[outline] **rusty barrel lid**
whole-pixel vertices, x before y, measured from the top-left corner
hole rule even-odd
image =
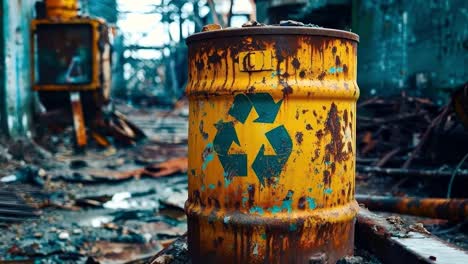
[[[234,28],[229,28],[196,33],[190,36],[186,39],[186,43],[189,44],[196,41],[211,39],[231,37],[258,35],[301,35],[320,36],[340,38],[359,42],[359,36],[354,33],[346,31],[334,29],[317,27],[297,26],[256,26],[252,27]]]

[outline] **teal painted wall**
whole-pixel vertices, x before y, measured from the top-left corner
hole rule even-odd
[[[410,94],[421,96],[429,96],[442,102],[450,90],[468,81],[467,63],[468,59],[468,6],[466,0],[413,0],[409,1],[397,0],[364,1],[354,0],[352,3],[353,13],[352,30],[360,35],[360,42],[358,52],[358,82],[364,93],[385,95],[400,93],[403,89]]]
[[[1,17],[0,18],[0,51],[0,91],[0,134],[14,137],[31,136],[31,118],[33,110],[33,94],[31,90],[30,49],[30,21],[32,20],[34,11],[34,0],[0,0]]]
[[[358,82],[362,95],[395,95],[404,91],[411,95],[430,97],[440,103],[444,103],[453,89],[468,81],[468,5],[466,0],[325,0],[309,1],[304,5],[296,5],[304,0],[258,0],[261,7],[257,8],[259,20],[265,22],[276,23],[280,19],[293,19],[308,23],[316,24],[320,26],[352,31],[360,35],[360,41],[358,51]],[[273,3],[283,3],[273,7]]]

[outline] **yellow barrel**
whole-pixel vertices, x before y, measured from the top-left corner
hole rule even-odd
[[[189,77],[187,92],[190,101],[189,126],[189,195],[186,204],[189,249],[193,263],[326,263],[335,263],[339,258],[353,253],[354,221],[358,208],[354,195],[355,190],[356,116],[356,102],[360,92],[356,83],[358,35],[348,32],[321,28],[266,26],[219,30],[195,34],[187,39],[189,50]]]
[[[45,1],[47,17],[50,18],[59,18],[64,19],[73,18],[78,16],[78,0],[47,0]]]

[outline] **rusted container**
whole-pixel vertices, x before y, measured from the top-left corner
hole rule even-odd
[[[187,39],[189,50],[189,81],[186,89],[190,100],[189,129],[189,195],[187,203],[189,249],[193,263],[326,263],[334,263],[343,256],[353,253],[354,223],[358,207],[354,198],[355,180],[355,139],[356,101],[360,92],[356,83],[356,55],[358,36],[349,32],[319,28],[266,26],[237,29],[217,30],[195,34]]]
[[[78,15],[78,0],[46,0],[45,3],[47,15],[47,17],[52,18],[59,18],[64,19],[77,17]]]

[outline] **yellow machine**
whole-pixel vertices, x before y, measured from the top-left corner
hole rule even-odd
[[[349,32],[320,28],[264,26],[238,29],[214,30],[193,35],[187,39],[189,50],[189,78],[187,89],[190,103],[189,124],[189,196],[185,206],[188,217],[188,245],[193,263],[334,263],[343,256],[353,254],[354,220],[358,207],[354,198],[355,178],[356,101],[359,95],[357,83],[357,35]]]
[[[78,7],[77,0],[45,0],[45,13],[39,18],[32,21],[32,60],[33,73],[32,77],[33,89],[39,93],[39,98],[48,111],[66,108],[71,102],[71,110],[76,133],[76,142],[79,147],[84,147],[87,143],[85,120],[91,120],[99,113],[102,106],[108,102],[110,90],[111,66],[111,54],[110,31],[104,20],[96,18],[82,17],[78,16]]]

